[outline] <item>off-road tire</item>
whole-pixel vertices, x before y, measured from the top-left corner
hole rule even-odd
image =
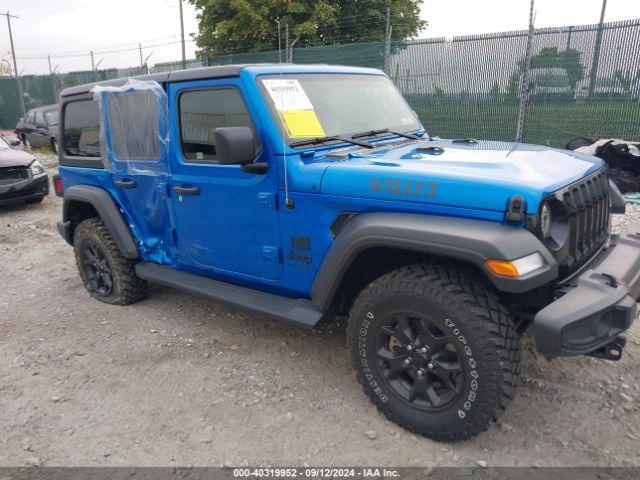
[[[135,261],[128,259],[123,256],[111,234],[99,218],[91,218],[81,222],[76,228],[74,234],[74,249],[76,261],[80,275],[87,290],[93,297],[105,303],[119,305],[127,305],[135,303],[145,298],[147,294],[147,282],[136,276],[135,269]],[[108,295],[102,295],[92,287],[83,268],[82,251],[87,242],[92,242],[103,254],[109,264],[112,280],[112,288]]]
[[[348,343],[357,377],[373,404],[392,421],[412,431],[438,441],[453,442],[465,440],[482,432],[501,415],[514,395],[518,381],[520,353],[518,336],[507,310],[498,303],[496,296],[483,286],[481,282],[455,268],[428,264],[418,264],[394,270],[377,279],[362,291],[351,309],[348,330]],[[422,312],[446,334],[451,334],[453,346],[463,348],[459,363],[465,370],[457,388],[461,390],[458,398],[452,389],[453,400],[440,411],[425,411],[401,396],[384,375],[384,368],[390,366],[376,354],[381,331],[390,315],[396,315],[398,311]]]

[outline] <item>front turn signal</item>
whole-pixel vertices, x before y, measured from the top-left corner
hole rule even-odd
[[[494,260],[487,260],[485,263],[486,267],[494,274],[500,276],[514,278],[526,275],[543,267],[546,262],[539,252],[534,253],[512,261]]]
[[[519,276],[517,269],[512,262],[495,260],[488,260],[484,263],[490,271],[496,275],[514,278]]]

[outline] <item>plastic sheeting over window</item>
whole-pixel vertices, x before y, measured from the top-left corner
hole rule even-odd
[[[143,81],[130,79],[120,86],[95,86],[92,91],[100,109],[100,145],[103,163],[110,173],[113,184],[112,194],[122,207],[143,259],[160,263],[167,263],[166,245],[171,245],[170,211],[168,205],[168,107],[166,93],[160,84],[154,81]]]
[[[92,90],[95,99],[99,102],[101,115],[101,136],[104,162],[106,167],[114,172],[159,171],[165,167],[168,149],[168,110],[166,93],[160,84],[154,81],[142,81],[131,79],[121,86],[95,86]]]

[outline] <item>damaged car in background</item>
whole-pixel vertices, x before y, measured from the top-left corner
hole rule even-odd
[[[8,141],[0,135],[0,206],[18,203],[39,203],[48,195],[49,191],[48,177],[43,167],[33,155],[13,147],[20,145],[20,141]]]

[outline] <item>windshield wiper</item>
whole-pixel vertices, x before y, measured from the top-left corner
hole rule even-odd
[[[303,140],[290,143],[291,148],[292,147],[310,145],[314,145],[330,141],[340,141],[368,148],[374,148],[374,146],[369,143],[357,141],[352,138],[350,138],[339,136],[326,136],[324,137],[319,137],[307,140]]]
[[[410,139],[415,140],[419,139],[419,137],[415,135],[409,133],[394,131],[386,128],[384,129],[372,130],[355,134],[350,137],[350,139],[367,137],[371,136],[375,136],[379,134],[386,133],[397,135],[406,138]]]

